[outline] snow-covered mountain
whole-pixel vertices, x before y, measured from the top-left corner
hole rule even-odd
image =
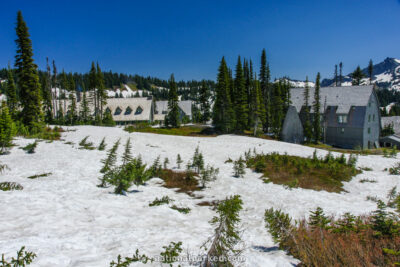
[[[374,65],[373,70],[373,82],[381,88],[386,88],[390,90],[400,90],[400,60],[398,59],[388,57],[384,61]],[[352,81],[349,73],[348,75],[344,76],[342,86],[350,86]],[[325,79],[321,82],[321,86],[331,86],[335,83],[333,78],[331,79]],[[362,84],[369,84],[369,78],[364,78],[362,81]],[[366,77],[368,76],[368,68],[361,69]]]

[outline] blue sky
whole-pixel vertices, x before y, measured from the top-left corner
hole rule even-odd
[[[42,70],[45,66],[45,58],[55,59],[58,68],[68,71],[85,72],[89,70],[91,61],[98,61],[103,70],[168,78],[172,72],[177,79],[215,79],[219,62],[222,56],[226,57],[229,65],[233,68],[239,55],[253,60],[258,71],[259,66],[261,50],[266,47],[268,59],[271,65],[272,77],[288,76],[293,79],[305,79],[306,74],[313,80],[319,70],[324,78],[333,75],[334,65],[343,60],[345,74],[351,71],[358,65],[366,66],[370,58],[376,63],[387,57],[400,57],[400,0],[347,0],[329,1],[325,0],[281,1],[226,1],[222,0],[206,1],[180,1],[176,0],[160,1],[82,1],[3,1],[0,19],[0,67],[5,67],[9,61],[13,64],[15,52],[15,23],[17,10],[21,10],[30,30],[36,62]]]

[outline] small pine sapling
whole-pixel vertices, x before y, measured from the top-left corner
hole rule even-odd
[[[204,266],[233,266],[229,260],[232,256],[236,256],[240,254],[241,250],[235,248],[241,240],[240,233],[238,226],[240,222],[239,212],[242,210],[242,205],[243,203],[239,195],[234,195],[220,202],[217,208],[218,217],[216,216],[212,219],[210,223],[215,226],[214,235],[207,240],[202,246],[202,247],[206,249],[206,244],[211,243],[204,261]],[[214,262],[216,258],[218,262]]]
[[[131,145],[130,138],[128,138],[126,144],[125,143],[125,148],[122,158],[122,164],[125,165],[132,160]]]
[[[25,251],[25,247],[24,246],[18,251],[17,252],[17,258],[12,257],[10,261],[11,262],[6,261],[3,253],[2,256],[0,263],[1,264],[0,266],[3,267],[24,267],[31,264],[33,261],[37,256],[35,253]]]
[[[26,151],[26,153],[31,154],[35,153],[35,150],[37,146],[37,141],[36,141],[32,143],[27,145],[21,149],[25,150],[23,151]]]
[[[154,161],[151,167],[150,168],[152,177],[156,177],[160,176],[160,175],[162,171],[162,169],[160,161],[160,156],[158,156]]]
[[[163,165],[164,169],[167,169],[168,168],[169,160],[167,157],[164,159]]]
[[[315,211],[311,211],[311,214],[309,218],[309,225],[313,227],[314,228],[326,229],[330,227],[328,226],[331,221],[324,213],[322,208],[321,207],[317,207]]]
[[[234,167],[233,165],[234,173],[234,177],[240,178],[244,178],[243,177],[245,173],[245,165],[244,161],[241,156],[238,160],[234,161]]]
[[[286,242],[290,238],[292,229],[291,220],[290,216],[280,210],[275,210],[272,208],[266,210],[264,216],[264,220],[268,231],[271,235],[274,241],[279,244],[280,248],[283,249]]]
[[[160,254],[162,260],[160,261],[163,263],[169,263],[171,267],[172,267],[172,263],[176,262],[178,255],[184,250],[181,248],[182,242],[174,243],[176,242],[172,242],[167,246],[163,246],[164,249],[166,249],[162,252]]]
[[[101,181],[100,185],[97,186],[101,187],[105,187],[106,185],[106,174],[111,171],[114,167],[116,163],[117,159],[117,152],[120,142],[120,140],[117,140],[114,144],[113,146],[108,152],[107,158],[101,161],[103,164],[103,166],[101,170],[100,171],[103,175],[104,176],[100,179]]]
[[[219,169],[211,166],[207,165],[207,167],[200,171],[200,180],[202,188],[205,188],[207,183],[213,181],[217,179],[217,176],[219,172]]]
[[[181,167],[182,162],[183,162],[181,158],[180,154],[177,155],[177,160],[176,161],[178,169],[182,168]]]
[[[151,262],[151,264],[154,260],[154,259],[149,257],[144,254],[140,255],[139,253],[139,249],[136,249],[135,255],[134,253],[132,256],[133,257],[125,257],[123,260],[121,255],[118,255],[117,260],[117,262],[113,261],[110,263],[110,267],[127,267],[131,265],[129,264],[136,262],[140,262],[144,264]]]
[[[106,137],[104,137],[98,147],[99,152],[100,151],[104,151],[106,147],[105,138]]]
[[[200,172],[204,167],[204,161],[202,153],[199,151],[199,147],[197,146],[193,156],[192,161],[191,168],[194,168],[196,173],[200,173]]]

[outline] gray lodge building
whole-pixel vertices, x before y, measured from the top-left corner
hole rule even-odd
[[[320,108],[319,112],[321,115],[322,138],[325,143],[337,147],[354,149],[355,148],[370,148],[379,147],[379,138],[381,126],[379,103],[373,85],[366,86],[326,87],[320,88]],[[303,127],[305,119],[304,92],[304,88],[293,88],[290,90],[291,98],[291,105],[288,110],[284,122],[282,132],[282,140],[287,142],[296,143],[304,143],[304,137]],[[314,88],[310,88],[309,93],[310,112],[312,117],[315,112],[312,107],[314,96]]]

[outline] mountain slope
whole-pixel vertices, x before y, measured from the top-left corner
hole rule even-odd
[[[400,60],[398,59],[388,57],[384,61],[374,65],[373,70],[373,83],[374,83],[381,88],[385,88],[391,90],[400,90]],[[347,86],[351,85],[352,80],[350,76],[351,73],[343,77],[343,81],[342,85]],[[334,83],[334,79],[325,79],[321,82],[321,86],[333,86]],[[368,68],[361,69],[366,77],[368,77]],[[369,78],[364,78],[362,81],[362,84],[369,84]]]

